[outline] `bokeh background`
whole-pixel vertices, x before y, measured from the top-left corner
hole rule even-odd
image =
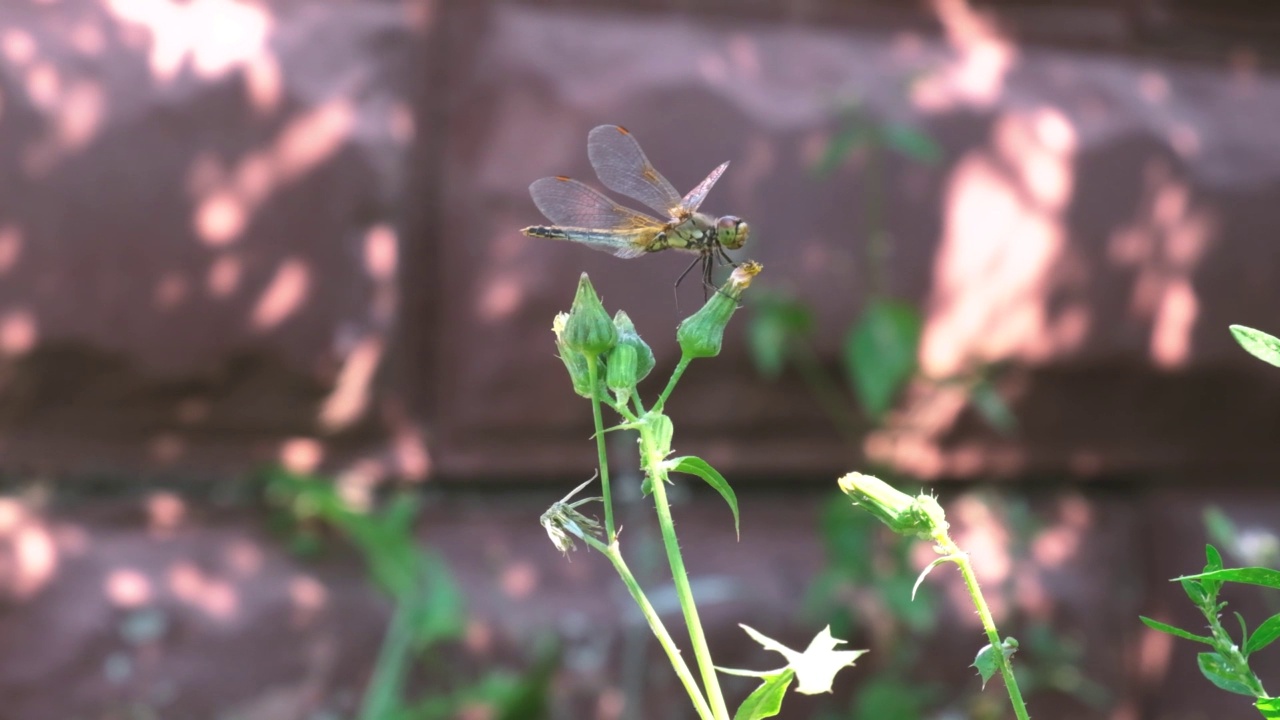
[[[1280,13],[1266,4],[1201,0],[921,0],[647,0],[632,3],[429,0],[7,0],[0,12],[0,719],[687,718],[678,684],[606,561],[586,551],[563,559],[538,526],[539,514],[594,471],[590,406],[573,394],[548,332],[586,270],[610,310],[626,309],[659,361],[643,391],[655,394],[678,357],[673,327],[703,299],[695,280],[671,290],[687,259],[670,252],[624,261],[571,244],[524,238],[518,228],[542,222],[526,191],[532,179],[563,173],[592,182],[585,135],[596,124],[624,124],[682,192],[724,160],[733,162],[703,208],[751,222],[747,256],[765,264],[716,359],[695,362],[670,402],[678,451],[707,458],[737,489],[743,518],[740,542],[718,495],[678,484],[676,519],[719,665],[767,668],[778,662],[739,631],[740,621],[798,647],[825,624],[871,653],[839,677],[835,695],[787,699],[782,718],[1003,718],[1001,687],[980,688],[969,662],[985,640],[954,572],[935,572],[914,604],[906,597],[930,550],[886,537],[834,495],[836,477],[855,468],[939,492],[961,545],[970,549],[1002,630],[1017,637],[1034,717],[1133,720],[1255,717],[1246,699],[1218,691],[1197,673],[1194,646],[1144,629],[1139,613],[1195,628],[1200,621],[1171,577],[1200,570],[1209,539],[1236,565],[1277,563],[1280,373],[1241,352],[1226,329],[1231,322],[1280,331],[1280,78]],[[627,436],[612,439],[627,554],[673,629],[681,626]],[[1276,610],[1277,598],[1240,589],[1225,597],[1255,624]],[[1263,653],[1254,662],[1265,683],[1280,667]],[[728,681],[732,701],[752,685]]]

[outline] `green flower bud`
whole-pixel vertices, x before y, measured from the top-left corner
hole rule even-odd
[[[565,313],[558,313],[553,322],[553,331],[559,356],[566,368],[573,384],[575,392],[581,396],[588,398],[592,397],[589,369],[589,362],[594,362],[581,353],[571,348],[564,340],[564,334],[569,315]]]
[[[742,264],[733,271],[728,281],[693,315],[685,319],[677,329],[677,339],[683,355],[692,358],[712,357],[719,354],[723,340],[723,332],[738,305],[737,301],[753,279],[763,269],[760,264],[753,261]]]
[[[904,535],[915,535],[923,539],[930,539],[946,531],[949,526],[945,519],[945,513],[934,497],[922,494],[914,498],[896,489],[875,477],[855,472],[840,478],[839,487],[859,505],[877,517],[895,532]]]
[[[616,345],[618,338],[618,332],[594,290],[586,273],[582,273],[573,303],[564,328],[563,339],[566,344],[589,358],[594,358],[608,351]]]
[[[619,310],[614,316],[614,324],[619,334],[619,345],[629,345],[635,348],[637,352],[637,363],[635,384],[644,379],[652,371],[656,363],[652,350],[636,331],[634,325],[625,311]]]
[[[609,352],[607,359],[606,384],[609,389],[620,395],[620,400],[625,401],[637,382],[638,354],[636,350],[632,345],[621,343]]]

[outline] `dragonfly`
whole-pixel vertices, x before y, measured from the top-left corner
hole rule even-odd
[[[577,180],[564,176],[544,177],[530,184],[530,193],[537,208],[553,225],[534,225],[521,230],[526,236],[571,241],[627,259],[670,249],[693,253],[697,256],[676,281],[676,287],[700,262],[704,289],[712,287],[713,265],[719,261],[738,266],[725,252],[743,247],[749,235],[749,225],[738,216],[728,215],[717,218],[697,211],[730,162],[721,164],[683,197],[648,159],[633,134],[619,125],[600,125],[588,134],[588,157],[598,177],[606,188],[640,202],[660,214],[660,218],[622,206],[601,192]]]

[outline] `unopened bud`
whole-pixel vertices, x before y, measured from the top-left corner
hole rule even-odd
[[[590,358],[597,357],[614,347],[618,339],[618,332],[594,290],[586,273],[582,273],[570,312],[567,319],[563,335],[564,342],[571,348]]]
[[[637,353],[636,383],[644,379],[652,370],[656,363],[652,350],[636,331],[633,323],[625,311],[619,310],[614,317],[614,324],[618,331],[618,345],[629,345],[635,348]]]
[[[738,300],[754,278],[763,269],[760,264],[753,261],[738,266],[732,273],[728,281],[693,315],[685,319],[677,329],[677,339],[683,355],[692,358],[712,357],[719,354],[723,341],[724,330],[738,306]]]
[[[580,352],[570,347],[564,340],[565,329],[569,314],[559,312],[553,322],[553,326],[558,354],[565,366],[572,381],[575,392],[581,396],[588,398],[592,397],[589,367],[589,362],[596,362],[595,358],[590,360]]]
[[[945,513],[935,498],[927,494],[911,497],[875,477],[855,472],[840,478],[839,487],[858,505],[877,517],[895,532],[904,535],[914,535],[923,539],[930,539],[946,531],[949,526],[945,519]]]
[[[616,393],[627,395],[633,390],[637,381],[638,355],[634,347],[625,343],[620,343],[609,352],[607,359],[606,384],[608,388]],[[626,400],[626,396],[621,399]]]

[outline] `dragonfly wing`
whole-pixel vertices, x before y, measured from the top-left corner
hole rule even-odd
[[[710,173],[706,178],[687,194],[680,203],[680,208],[685,212],[690,214],[697,211],[709,192],[729,166],[729,162],[726,161]]]
[[[593,129],[588,135],[588,152],[590,161],[602,183],[611,190],[634,199],[667,216],[673,217],[681,202],[680,196],[671,183],[654,168],[645,155],[635,137],[623,127],[612,125],[602,125]]]
[[[581,243],[610,252],[620,257],[634,257],[644,253],[657,235],[665,226],[662,221],[620,205],[598,191],[576,180],[561,176],[540,178],[530,185],[530,194],[535,204],[545,217],[559,227],[565,239]]]

